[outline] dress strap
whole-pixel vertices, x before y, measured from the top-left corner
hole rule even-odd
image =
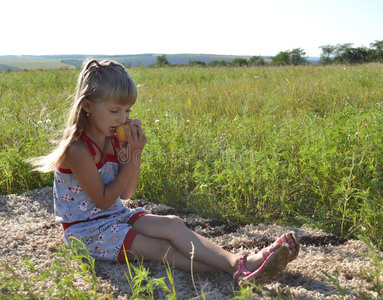
[[[114,152],[114,153],[117,157],[117,153],[116,148],[120,148],[120,144],[118,139],[114,134],[112,137],[112,144]]]
[[[93,145],[95,145],[102,155],[103,153],[99,146],[91,139],[87,136],[85,132],[83,132],[81,136],[81,139],[85,142],[86,142],[90,151],[92,156],[96,156],[96,151],[94,149]]]

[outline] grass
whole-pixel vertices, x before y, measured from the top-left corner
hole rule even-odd
[[[382,134],[383,126],[382,63],[352,66],[314,66],[270,68],[169,68],[159,69],[137,68],[129,70],[139,87],[139,100],[133,109],[132,116],[141,120],[148,140],[143,157],[140,182],[135,196],[186,208],[201,214],[222,218],[241,223],[275,223],[299,226],[306,225],[323,229],[331,233],[347,237],[366,236],[382,250],[383,244],[383,167]],[[51,141],[58,138],[63,127],[70,102],[68,98],[74,90],[78,71],[71,70],[11,72],[0,74],[0,124],[1,128],[0,149],[0,194],[17,193],[51,184],[53,175],[32,173],[25,159],[46,154],[51,147]]]
[[[103,293],[94,269],[95,261],[89,254],[85,246],[81,241],[74,239],[70,249],[62,245],[58,247],[51,260],[51,267],[37,271],[29,258],[26,258],[22,264],[15,267],[10,266],[4,263],[0,267],[0,299],[10,299],[14,300],[19,299],[112,299],[109,295]],[[45,282],[51,282],[50,288],[46,288]]]
[[[95,271],[95,260],[90,255],[84,243],[72,237],[72,244],[71,248],[67,248],[63,245],[56,247],[56,251],[52,256],[50,263],[51,267],[41,270],[36,270],[30,259],[27,256],[22,264],[14,267],[0,261],[0,299],[8,300],[41,299],[71,299],[75,300],[90,299],[114,299],[112,294],[103,290]],[[125,255],[127,261],[124,273],[131,290],[129,299],[158,299],[158,295],[161,294],[161,299],[177,299],[176,289],[174,283],[174,272],[167,262],[164,263],[166,269],[167,277],[155,278],[151,278],[149,269],[145,268],[142,263],[131,264]],[[233,289],[234,295],[239,294],[232,299],[252,299],[242,295],[249,295],[249,289],[241,289],[237,292]],[[206,299],[203,289],[199,292],[196,287],[196,299]],[[50,283],[49,288],[44,285],[48,282]]]
[[[143,121],[148,138],[138,195],[175,205],[197,209],[201,212],[241,222],[275,222],[318,227],[343,236],[370,235],[374,242],[382,246],[382,183],[380,176],[382,166],[381,121],[382,115],[381,64],[343,68],[339,66],[324,67],[231,69],[192,69],[134,70],[133,76],[140,84],[140,101],[134,109],[134,114]]]
[[[41,299],[71,299],[75,300],[92,299],[114,299],[113,293],[106,291],[102,287],[95,271],[95,260],[90,256],[85,244],[73,237],[71,248],[67,248],[63,245],[57,247],[50,261],[50,267],[37,271],[29,258],[25,258],[23,263],[14,267],[0,261],[0,299],[8,300]],[[177,299],[176,289],[174,283],[173,269],[164,261],[167,277],[157,278],[151,278],[149,269],[145,268],[141,262],[133,266],[127,259],[125,275],[131,291],[128,299],[157,299],[161,294],[161,299]],[[364,270],[361,274],[357,274],[358,278],[372,286],[370,294],[364,291],[354,291],[352,295],[359,299],[381,299],[383,291],[383,284],[381,280],[383,257],[377,253],[375,246],[367,239],[360,237],[367,247],[369,252],[365,255],[372,261],[371,267]],[[272,298],[269,292],[264,290],[261,286],[246,286],[233,291],[233,299],[253,299],[254,292],[264,299],[296,299],[289,293],[278,291],[277,297]],[[339,279],[341,269],[331,275],[323,271],[330,284],[336,288],[335,292],[340,295],[339,299],[344,299],[352,289],[341,285]],[[206,299],[206,295],[203,290],[199,290],[195,287],[196,299]]]

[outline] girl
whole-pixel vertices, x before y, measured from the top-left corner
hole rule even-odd
[[[85,62],[79,77],[76,91],[67,126],[60,144],[50,155],[34,160],[37,170],[45,172],[54,171],[54,202],[55,220],[63,225],[65,243],[69,245],[71,236],[81,239],[86,245],[93,257],[117,261],[125,261],[125,250],[129,260],[143,260],[166,261],[182,270],[190,271],[192,266],[190,254],[194,246],[193,270],[197,272],[213,272],[221,270],[233,275],[235,282],[239,284],[250,282],[257,284],[265,283],[285,269],[287,263],[297,257],[300,243],[294,233],[285,234],[268,247],[259,252],[240,256],[226,251],[207,239],[188,229],[180,218],[173,216],[155,216],[142,208],[130,209],[123,205],[121,198],[128,199],[134,195],[139,179],[141,154],[147,141],[139,120],[129,118],[131,108],[137,99],[137,87],[123,66],[115,62],[90,60]],[[125,128],[127,143],[120,142],[116,137],[116,127],[123,124],[129,124],[131,129]]]

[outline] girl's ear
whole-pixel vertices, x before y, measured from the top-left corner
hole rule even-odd
[[[85,99],[83,101],[82,108],[85,112],[89,114],[91,111],[91,104],[89,100]]]

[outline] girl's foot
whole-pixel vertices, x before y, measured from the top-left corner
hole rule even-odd
[[[238,270],[234,275],[234,281],[241,285],[245,281],[250,281],[257,284],[261,284],[266,282],[276,276],[284,270],[288,262],[292,261],[298,256],[299,248],[299,241],[294,232],[290,232],[283,235],[276,240],[273,244],[259,252],[255,251],[249,255],[244,255],[240,258]]]

